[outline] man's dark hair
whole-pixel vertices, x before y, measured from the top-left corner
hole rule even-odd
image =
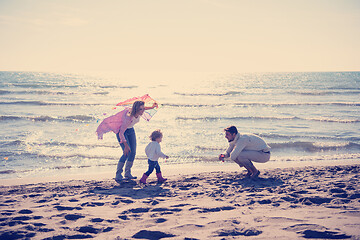
[[[234,126],[230,126],[226,128],[225,127],[224,131],[229,132],[232,134],[237,134],[238,132],[237,128]]]

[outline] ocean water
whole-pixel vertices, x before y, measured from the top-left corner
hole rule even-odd
[[[139,74],[135,73],[105,74],[70,74],[27,72],[0,72],[0,179],[70,174],[76,172],[98,172],[114,170],[122,151],[113,133],[106,133],[103,140],[98,140],[95,131],[101,120],[122,110],[122,107],[114,107],[117,103],[131,97],[148,94],[160,103],[160,108],[149,122],[142,120],[135,126],[138,146],[135,167],[147,166],[146,158],[144,150],[149,141],[148,137],[153,130],[161,129],[164,135],[161,150],[171,158],[160,164],[205,164],[218,162],[217,156],[228,146],[222,129],[230,125],[236,125],[240,132],[250,132],[262,136],[272,148],[271,160],[279,163],[284,162],[318,161],[331,160],[339,161],[360,159],[360,72],[315,72],[293,73],[167,73]]]

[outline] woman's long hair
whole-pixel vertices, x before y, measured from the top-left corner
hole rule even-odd
[[[135,114],[139,111],[140,107],[145,105],[145,102],[143,101],[135,101],[133,104],[131,111],[130,116],[135,116]]]

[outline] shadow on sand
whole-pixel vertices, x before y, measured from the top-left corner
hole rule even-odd
[[[172,195],[169,189],[164,188],[162,184],[155,183],[151,182],[146,185],[141,185],[136,181],[127,181],[122,183],[107,187],[96,187],[90,191],[91,193],[109,195],[115,195],[123,197],[128,197],[134,199],[141,199],[159,197],[171,197]]]

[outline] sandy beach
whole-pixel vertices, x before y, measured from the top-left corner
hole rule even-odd
[[[307,1],[301,0],[250,1],[246,0],[128,1],[0,0],[0,240],[57,240],[80,239],[115,240],[222,240],[243,239],[270,240],[343,239],[360,240],[360,0]],[[129,178],[136,176],[135,180],[122,180],[123,176]]]
[[[150,177],[148,186],[141,186],[135,182],[129,182],[119,185],[110,178],[99,180],[75,180],[43,182],[28,184],[7,184],[0,187],[1,196],[0,219],[0,239],[83,239],[87,238],[104,239],[240,239],[244,238],[255,239],[360,239],[360,189],[359,184],[360,164],[335,166],[317,166],[261,169],[262,175],[256,180],[244,178],[245,173],[231,165],[222,172],[217,167],[212,171],[199,171],[199,173],[180,173],[167,175],[168,181],[163,184],[157,184],[155,177]]]

